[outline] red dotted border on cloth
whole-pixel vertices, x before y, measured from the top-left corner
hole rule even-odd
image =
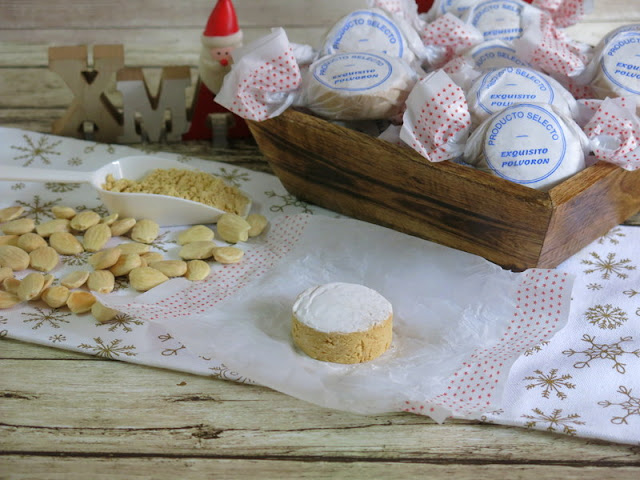
[[[451,159],[452,157],[447,147],[449,143],[457,143],[455,139],[471,126],[471,120],[464,92],[455,83],[449,83],[442,89],[425,100],[411,132],[413,140],[409,146],[431,161],[436,162]]]
[[[425,402],[406,401],[402,411],[428,415],[437,410],[445,410],[454,415],[464,415],[484,411],[491,405],[500,381],[506,381],[510,367],[520,353],[540,343],[551,336],[558,328],[560,317],[570,299],[570,289],[566,288],[568,274],[551,270],[532,270],[525,272],[517,289],[516,303],[512,317],[499,340],[489,348],[475,350],[457,371],[449,379],[446,391]]]
[[[240,82],[236,95],[229,108],[232,112],[244,118],[257,121],[262,121],[268,119],[274,110],[282,105],[272,105],[268,98],[270,94],[291,92],[297,89],[301,82],[301,74],[291,47],[288,47],[286,51],[282,54],[267,61],[258,67],[251,70]]]
[[[309,220],[309,215],[284,216],[280,221],[272,225],[265,244],[256,245],[246,244],[244,257],[240,263],[226,265],[213,269],[211,274],[205,281],[192,283],[189,287],[153,304],[125,304],[129,312],[139,311],[140,316],[146,320],[155,320],[168,317],[176,318],[205,313],[218,303],[237,293],[255,279],[266,273],[295,246],[300,239]]]
[[[599,159],[613,163],[627,170],[632,171],[640,169],[640,130],[637,125],[631,118],[626,118],[607,111],[606,102],[602,102],[594,115],[584,128],[584,132],[590,140],[602,135],[613,137],[618,140],[618,147],[614,150],[604,150],[592,144],[594,154]],[[616,99],[618,105],[623,108],[628,108],[626,101],[622,96]]]

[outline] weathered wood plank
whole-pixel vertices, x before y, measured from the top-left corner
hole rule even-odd
[[[263,387],[244,385],[176,372],[110,361],[26,360],[0,359],[0,437],[0,451],[10,453],[107,455],[125,452],[129,455],[170,455],[190,457],[194,455],[256,457],[321,457],[383,459],[403,458],[408,461],[481,463],[494,462],[523,463],[582,463],[595,466],[604,461],[609,465],[640,465],[640,452],[633,447],[495,425],[490,426],[460,421],[437,425],[426,417],[400,413],[364,416],[318,407]]]
[[[76,29],[90,29],[108,26],[131,27],[163,27],[169,24],[178,27],[200,26],[208,16],[215,3],[211,0],[191,0],[187,8],[182,4],[165,0],[146,0],[134,2],[123,0],[107,0],[99,2],[81,1],[64,1],[51,4],[45,0],[4,0],[3,5],[3,14],[0,18],[0,28],[12,29],[19,28],[41,29],[50,27]],[[325,26],[348,12],[366,5],[364,0],[327,0],[320,2],[312,0],[271,0],[267,2],[259,0],[236,0],[234,4],[241,26],[270,26],[274,25]],[[640,18],[640,4],[626,0],[596,1],[594,11],[584,21],[605,21],[626,20],[631,22]]]
[[[340,462],[330,459],[316,461],[243,458],[192,458],[188,459],[167,457],[143,458],[127,458],[72,456],[52,456],[32,457],[17,455],[10,455],[0,459],[4,475],[15,480],[41,478],[52,480],[85,480],[89,471],[92,479],[132,478],[133,471],[136,477],[160,479],[188,478],[192,480],[218,478],[231,480],[252,478],[269,479],[294,478],[299,479],[326,479],[347,478],[355,480],[362,479],[399,478],[428,478],[434,480],[454,478],[458,480],[492,480],[496,478],[525,479],[550,478],[561,478],[565,480],[597,480],[614,477],[618,480],[637,479],[638,469],[631,467],[590,467],[577,469],[572,465],[509,465],[497,464],[475,465],[449,465],[441,463],[414,463],[404,460],[381,462],[354,461]]]

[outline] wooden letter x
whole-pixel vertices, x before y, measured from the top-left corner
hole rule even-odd
[[[61,76],[74,95],[74,100],[63,116],[54,122],[52,128],[52,133],[72,137],[83,138],[85,121],[93,123],[94,139],[101,142],[114,142],[122,130],[118,117],[117,109],[113,106],[104,93],[116,72],[124,66],[124,50],[122,45],[95,45],[93,49],[93,69],[88,64],[88,46],[49,47],[49,68]]]

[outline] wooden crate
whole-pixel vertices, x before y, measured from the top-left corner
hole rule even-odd
[[[449,162],[431,163],[414,151],[328,122],[304,113],[290,109],[283,114],[265,122],[249,122],[249,126],[262,152],[287,190],[300,199],[349,216],[374,223],[481,256],[505,268],[518,271],[533,267],[552,268],[635,213],[640,209],[640,171],[629,172],[603,161],[589,167],[547,192],[538,191],[469,167]]]

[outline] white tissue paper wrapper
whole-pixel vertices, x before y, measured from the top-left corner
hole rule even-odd
[[[282,28],[274,28],[271,33],[247,45],[234,50],[232,54],[234,61],[231,71],[225,76],[223,84],[215,99],[216,102],[243,118],[258,121],[278,116],[294,102],[297,90],[301,83],[301,75],[294,51],[288,40],[286,33]],[[309,52],[298,50],[299,55],[308,56]]]
[[[400,139],[430,161],[435,162],[454,159],[462,155],[471,129],[471,119],[464,92],[441,69],[429,74],[414,86],[406,102],[407,106],[403,116],[403,123],[400,132]]]
[[[440,422],[450,415],[472,416],[498,405],[509,369],[520,353],[551,337],[567,321],[573,277],[567,273],[536,269],[521,273],[508,272],[481,258],[361,221],[304,215],[275,217],[267,234],[243,246],[246,251],[243,262],[218,269],[202,283],[173,280],[139,296],[101,296],[101,301],[127,314],[136,316],[180,338],[191,352],[206,358],[214,355],[228,367],[258,383],[322,406],[362,413],[374,413],[405,410],[428,415]],[[390,350],[373,361],[356,365],[342,365],[317,361],[296,350],[290,335],[291,309],[298,294],[309,287],[336,281],[363,284],[378,291],[392,303],[394,311],[394,337]]]

